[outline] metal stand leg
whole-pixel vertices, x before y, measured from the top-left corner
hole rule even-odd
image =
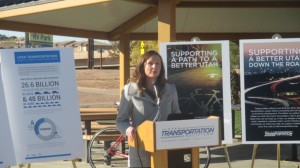
[[[258,147],[258,144],[254,144],[253,149],[252,159],[251,168],[255,167],[254,166],[254,161],[256,156],[256,152]]]
[[[224,144],[223,147],[225,155],[229,168],[233,168],[231,166],[231,162],[229,156],[229,155],[226,144]]]
[[[77,168],[76,164],[76,160],[72,160],[72,162],[73,168]]]
[[[280,168],[280,144],[277,144],[277,164],[278,166],[276,167]]]

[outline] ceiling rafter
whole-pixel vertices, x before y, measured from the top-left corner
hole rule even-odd
[[[158,15],[158,7],[156,6],[152,6],[143,11],[132,18],[112,31],[111,32],[111,39],[114,40],[118,39],[122,33],[129,33],[145,23],[146,23]],[[183,0],[176,0],[176,4],[180,3]]]
[[[31,32],[43,33],[48,34],[79,37],[97,39],[111,40],[108,32],[102,32],[85,30],[77,29],[66,28],[53,26],[34,24],[19,22],[0,20],[0,29],[16,31]],[[197,36],[202,40],[231,40],[248,39],[271,38],[274,33],[248,33],[246,32],[242,33],[214,33],[176,33],[176,40],[189,40],[193,37]],[[157,40],[157,33],[130,33],[130,40]],[[281,34],[285,38],[300,38],[300,33],[296,32],[275,32]]]
[[[158,6],[158,0],[125,0],[125,1],[138,3],[143,4],[154,6]]]
[[[0,29],[9,30],[28,32],[35,32],[49,34],[78,37],[99,39],[112,40],[119,40],[120,35],[123,33],[128,33],[131,40],[157,40],[157,33],[132,33],[135,29],[144,24],[152,19],[157,16],[158,11],[158,7],[153,5],[149,5],[149,8],[133,17],[128,20],[112,31],[108,30],[108,32],[101,31],[85,30],[73,28],[68,28],[60,26],[53,26],[38,24],[26,23],[22,21],[17,22],[15,21],[8,21],[10,18],[1,19],[2,15],[4,11],[0,11]],[[203,1],[183,1],[177,0],[177,8],[185,7],[186,8],[195,8],[193,7],[202,8],[271,8],[300,8],[300,1],[293,1],[289,0],[281,1],[252,1],[248,0],[244,1],[221,1],[223,0],[215,1],[211,1],[207,0]],[[197,36],[204,40],[226,39],[231,40],[237,38],[243,39],[260,38],[270,38],[273,33],[262,33],[254,33],[250,32],[240,33],[176,33],[176,40],[189,40],[190,37]],[[281,34],[285,38],[290,38],[300,37],[300,32],[275,32]],[[93,2],[96,2],[96,0],[86,0],[83,4],[89,5]],[[73,2],[78,2],[81,0],[63,0],[68,2],[72,1],[72,5],[74,6]],[[146,3],[151,3],[155,1],[149,0],[140,0]],[[138,3],[139,0],[123,0],[130,2]],[[97,0],[98,3],[107,1],[101,0]],[[56,7],[55,9],[57,10],[60,8]],[[50,11],[48,9],[43,12]],[[67,6],[62,7],[67,9]],[[16,12],[16,9],[12,10]],[[27,10],[30,8],[26,8]]]
[[[156,15],[157,17],[158,9],[157,7],[150,7],[135,16],[129,20],[112,31],[111,31],[110,35],[111,39],[118,39],[122,33],[129,33],[143,24],[154,18]]]
[[[182,40],[187,41],[191,40],[191,38],[196,36],[200,38],[202,40],[231,40],[250,39],[259,39],[266,38],[264,39],[272,38],[272,35],[274,35],[274,33],[265,32],[259,33],[246,32],[240,33],[226,33],[216,32],[214,33],[177,33],[176,36],[176,40]],[[156,41],[158,40],[157,35],[156,33],[131,33],[129,39],[130,37],[130,40],[150,40]],[[284,32],[275,32],[278,33],[283,37],[286,38],[295,38],[299,37],[300,39],[300,33],[298,32],[288,32],[290,33]]]
[[[0,29],[16,31],[28,32],[32,32],[49,34],[66,36],[70,36],[86,38],[100,39],[109,40],[109,33],[106,32],[94,31],[80,29],[76,29],[60,27],[47,25],[36,24],[19,22],[12,21],[0,20]]]
[[[64,1],[59,1],[50,3],[42,4],[31,6],[24,7],[8,10],[0,11],[0,17],[1,19],[11,17],[25,15],[37,13],[46,12],[55,10],[59,10],[69,8],[82,6],[95,4],[98,3],[108,2],[111,0],[62,0]]]
[[[178,3],[177,7],[180,8],[188,8],[186,7],[193,8],[286,8],[299,8],[300,6],[300,1],[295,1],[288,0],[284,1],[183,1],[179,3]]]

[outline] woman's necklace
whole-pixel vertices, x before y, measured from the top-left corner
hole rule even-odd
[[[146,89],[146,93],[154,100],[156,99],[156,97],[154,93],[152,93],[154,92],[148,89]]]

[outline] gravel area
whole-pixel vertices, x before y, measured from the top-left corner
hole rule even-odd
[[[116,102],[118,102],[120,98],[119,83],[120,79],[119,74],[119,70],[117,69],[101,69],[103,70],[97,69],[90,70],[82,69],[78,69],[80,70],[76,70],[76,74],[78,90],[78,95],[79,99],[80,107],[116,107]]]

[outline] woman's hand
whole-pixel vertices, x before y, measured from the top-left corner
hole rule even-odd
[[[136,133],[136,129],[135,128],[131,126],[132,127],[128,127],[126,131],[126,134],[129,140],[132,141],[133,141]]]

